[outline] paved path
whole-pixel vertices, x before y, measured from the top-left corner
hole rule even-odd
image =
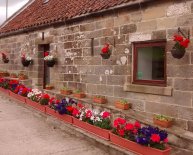
[[[7,97],[0,94],[0,155],[108,155],[108,154],[94,146],[89,144],[89,142],[60,131],[61,130],[54,129],[50,126],[44,122],[42,118],[36,117],[34,116],[33,111],[22,106],[14,101],[12,101]]]

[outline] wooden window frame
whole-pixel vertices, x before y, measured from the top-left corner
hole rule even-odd
[[[131,83],[136,84],[146,85],[159,86],[166,86],[167,77],[166,74],[166,40],[158,40],[156,41],[152,41],[138,42],[134,42],[133,45],[133,50],[134,48],[133,53],[133,82]],[[165,50],[163,51],[165,52],[164,55],[164,80],[141,80],[137,79],[137,74],[138,60],[137,62],[138,58],[138,54],[137,50],[138,48],[147,47],[151,47],[153,46],[163,46]]]

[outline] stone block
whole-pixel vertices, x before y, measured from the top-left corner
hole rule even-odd
[[[61,65],[73,65],[73,58],[63,58],[63,62],[62,60]]]
[[[81,82],[81,78],[79,74],[73,74],[73,81],[77,82]]]
[[[74,65],[100,65],[101,63],[101,57],[78,57],[74,58]]]
[[[145,8],[142,15],[142,19],[145,20],[160,18],[165,17],[166,15],[165,11],[166,12],[167,5],[163,5],[166,3],[161,4],[161,3],[157,5],[153,5]]]
[[[98,75],[106,75],[113,74],[113,66],[95,66],[95,74]]]
[[[168,29],[167,32],[167,38],[169,39],[173,39],[173,36],[176,34],[178,34],[178,29],[176,28],[174,29]],[[190,29],[189,27],[184,27],[186,25],[182,25],[184,26],[182,27],[180,27],[183,33],[187,36],[188,36],[188,31],[189,33]]]
[[[137,24],[137,31],[140,32],[148,31],[152,31],[157,29],[157,21],[155,20],[150,20],[152,21],[142,22]]]
[[[152,39],[155,40],[162,39],[166,39],[166,30],[161,30],[157,31],[153,31],[152,34]]]
[[[78,67],[72,66],[66,66],[67,70],[66,72],[70,74],[74,73],[78,73],[77,68]]]
[[[104,20],[96,22],[96,30],[99,29],[107,28],[106,27],[106,22],[107,21]]]
[[[80,25],[80,31],[94,31],[95,29],[95,24],[93,23],[87,23],[89,24]]]
[[[172,117],[178,117],[178,110],[182,108],[177,107],[179,106],[165,104],[153,102],[147,102],[149,101],[145,102],[145,111],[148,112],[161,114],[166,115]]]
[[[136,22],[141,22],[142,20],[142,12],[140,11],[138,12],[131,13],[130,18],[131,22],[138,23]]]
[[[106,28],[108,29],[103,29],[103,36],[112,36],[114,34],[114,30],[112,29]]]
[[[136,32],[137,28],[136,24],[128,24],[130,25],[125,25],[120,27],[120,34],[125,34],[132,33]]]
[[[119,16],[115,18],[114,19],[114,26],[119,26],[127,24],[130,22],[130,18],[129,15],[121,15],[123,16]]]
[[[63,78],[64,77],[62,81],[73,81],[73,74],[63,74]]]
[[[163,29],[172,28],[177,26],[177,18],[176,17],[172,17],[170,18],[162,18],[158,20],[157,21],[157,28],[159,29]]]
[[[86,84],[86,93],[91,94],[97,94],[97,85],[93,84]]]
[[[131,75],[131,66],[129,65],[121,66],[123,65],[119,66],[117,65],[115,66],[114,67],[114,75]]]
[[[103,85],[97,85],[97,94],[101,95],[105,95],[104,94],[108,96],[113,96],[114,90],[113,91],[113,86]]]
[[[190,72],[190,71],[193,67],[193,65],[168,65],[167,68],[167,77],[177,77],[188,78],[192,78],[193,76],[193,72]]]
[[[190,13],[190,8],[187,3],[176,3],[175,5],[175,3],[171,5],[167,8],[166,12],[167,16],[176,16],[185,15],[189,13]]]
[[[87,38],[98,38],[103,36],[103,30],[98,30],[94,31],[91,31],[91,32],[87,34]]]
[[[174,89],[184,91],[193,91],[193,79],[189,79],[183,78],[185,79],[179,78],[175,78],[174,85]]]
[[[174,104],[178,105],[183,106],[191,107],[192,103],[192,94],[190,92],[186,92],[174,90],[173,92],[173,96],[162,96],[161,98],[161,102],[165,104]]]
[[[106,20],[106,28],[109,28],[112,27],[110,28],[114,27],[114,19],[113,18],[109,18],[107,19]]]
[[[122,86],[125,82],[125,76],[113,75],[115,76],[110,75],[108,76],[107,77],[107,84],[110,85],[118,85]]]
[[[77,72],[80,74],[95,74],[95,66],[77,66]]]
[[[183,58],[179,59],[174,58],[171,53],[171,51],[168,51],[167,54],[167,64],[170,65],[190,65],[190,53],[188,52],[186,52]]]
[[[185,107],[181,107],[179,108],[178,109],[178,118],[189,120],[193,121],[193,108]]]
[[[81,75],[81,82],[87,83],[100,84],[100,77],[97,75]]]
[[[65,42],[64,45],[64,49],[68,49],[73,48],[73,42]]]

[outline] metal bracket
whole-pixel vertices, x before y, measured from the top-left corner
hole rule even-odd
[[[105,42],[107,42],[115,48],[116,46],[115,38],[113,36],[113,44],[106,36],[105,38]]]
[[[188,29],[188,36],[186,38],[186,36],[182,31],[180,27],[178,27],[178,34],[180,34],[185,38],[191,39],[190,38],[190,31]]]

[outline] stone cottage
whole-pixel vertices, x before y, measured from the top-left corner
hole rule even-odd
[[[140,120],[146,124],[151,124],[153,114],[161,114],[169,116],[175,119],[175,123],[173,128],[167,130],[172,133],[171,142],[176,146],[184,149],[193,151],[193,114],[193,38],[193,0],[86,0],[32,0],[3,24],[0,29],[0,52],[6,53],[10,60],[8,64],[0,63],[1,70],[6,70],[10,72],[15,72],[24,71],[32,80],[32,87],[45,88],[45,85],[50,83],[55,86],[55,90],[50,93],[60,96],[58,92],[63,85],[73,89],[80,89],[86,93],[88,97],[95,95],[104,95],[108,100],[108,104],[103,107],[112,109],[118,113],[133,118]],[[183,58],[177,59],[172,56],[171,51],[174,44],[173,38],[174,34],[178,34],[178,27],[185,36],[190,37],[190,44],[187,49]],[[132,109],[127,111],[116,111],[113,105],[116,99],[126,99],[131,103]],[[43,58],[45,51],[56,54],[57,58],[57,64],[52,68],[46,68]],[[28,53],[33,59],[33,64],[26,68],[22,66],[20,56],[23,51]],[[102,48],[106,43],[110,44],[112,53],[109,59],[103,59],[100,54]]]

